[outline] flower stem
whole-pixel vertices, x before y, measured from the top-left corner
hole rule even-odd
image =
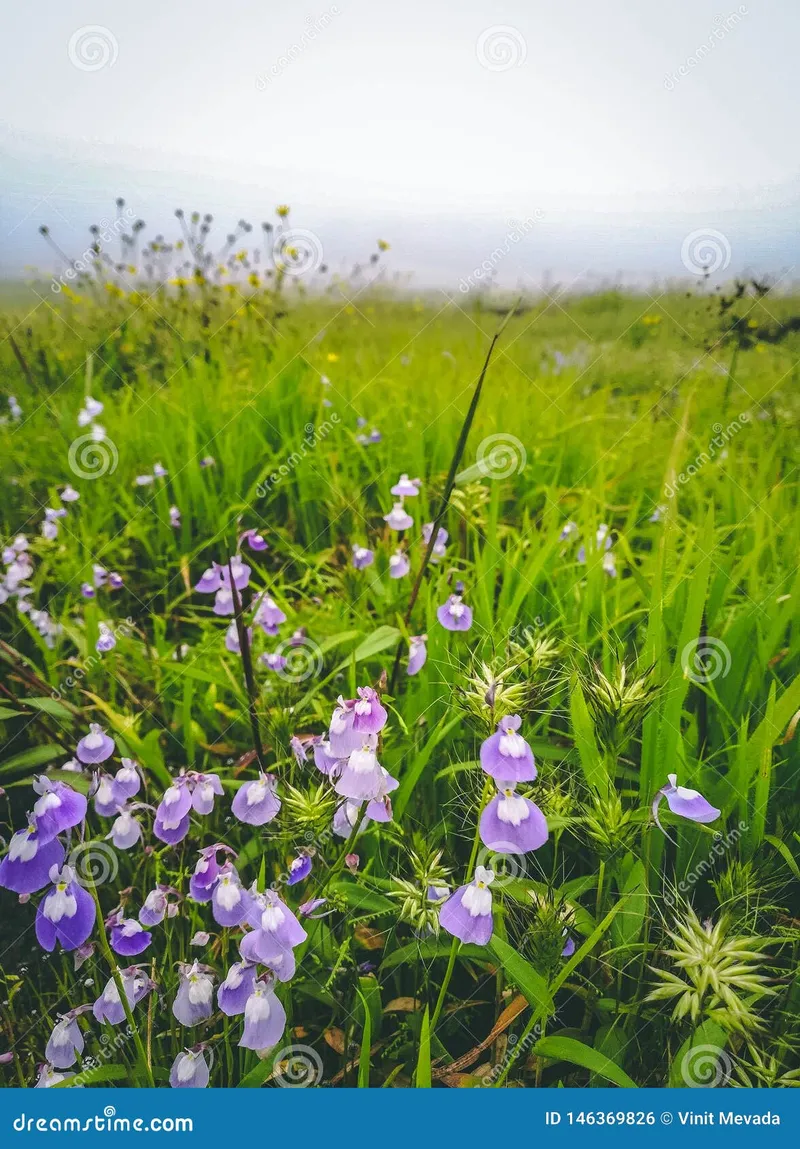
[[[248,707],[255,751],[261,773],[265,772],[264,755],[256,706],[258,694],[253,671],[252,656],[247,629],[243,619],[241,598],[235,585],[231,561],[229,558],[228,567],[235,619],[242,660],[244,675],[248,696]]]

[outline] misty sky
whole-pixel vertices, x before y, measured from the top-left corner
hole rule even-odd
[[[793,0],[639,2],[579,0],[427,0],[340,0],[335,3],[143,0],[129,6],[102,0],[39,0],[13,9],[13,28],[0,45],[4,117],[1,142],[5,157],[0,185],[0,257],[7,270],[36,257],[36,227],[46,221],[72,245],[117,193],[124,193],[140,214],[163,229],[176,205],[214,211],[228,227],[242,213],[258,221],[278,202],[291,202],[296,223],[327,232],[335,255],[387,232],[401,267],[466,267],[508,230],[510,220],[540,220],[513,256],[527,268],[586,266],[680,274],[680,236],[695,227],[731,232],[732,269],[741,261],[780,269],[794,263],[798,191],[796,46],[800,37],[800,6]],[[103,68],[78,36],[88,26],[97,26]]]

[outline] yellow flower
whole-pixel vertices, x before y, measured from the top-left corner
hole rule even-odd
[[[339,355],[333,352],[329,352],[326,357],[328,362],[332,363],[338,361]]]
[[[387,241],[379,239],[378,242],[378,249],[383,252],[390,250],[390,245]]]
[[[254,288],[259,286],[259,277],[257,273],[251,272],[248,278],[248,283]]]
[[[661,321],[661,315],[645,315],[643,318],[643,323],[648,326],[653,326],[659,324]]]
[[[288,205],[279,205],[276,209],[276,213],[282,220],[288,216],[290,209]]]

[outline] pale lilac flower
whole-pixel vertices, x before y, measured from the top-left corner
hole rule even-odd
[[[512,715],[501,719],[496,732],[482,743],[480,750],[480,758],[482,769],[499,783],[513,784],[534,780],[537,772],[532,752],[527,742],[518,732],[522,722],[519,716]]]
[[[124,1007],[113,976],[107,983],[102,993],[93,1004],[93,1013],[96,1021],[117,1025],[124,1021],[126,1016]],[[154,987],[153,983],[136,965],[119,970],[124,993],[131,1011]]]
[[[427,656],[427,635],[420,636],[412,636],[409,641],[409,655],[407,667],[407,674],[410,676],[416,675],[426,662]]]
[[[293,948],[305,941],[307,934],[289,907],[282,901],[273,889],[262,893],[251,887],[249,906],[246,921],[254,928],[241,939],[240,946],[241,956],[248,961],[269,966],[281,980],[288,980],[294,972]]]
[[[52,1031],[45,1050],[47,1061],[57,1069],[65,1069],[75,1064],[78,1055],[83,1053],[84,1047],[84,1040],[75,1016],[68,1014],[58,1020]]]
[[[85,582],[81,584],[81,593],[84,598],[89,599],[94,599],[96,596],[96,592],[94,587],[89,583]]]
[[[264,825],[273,819],[279,811],[281,804],[276,794],[277,781],[274,776],[262,773],[257,780],[244,783],[238,790],[233,800],[232,811],[239,821],[256,826]]]
[[[169,887],[159,886],[147,894],[142,907],[139,912],[139,921],[145,926],[152,926],[160,923],[164,918],[168,907],[167,894]]]
[[[419,493],[419,488],[421,484],[421,479],[409,479],[408,474],[403,473],[396,484],[391,489],[391,493],[400,498],[417,496]]]
[[[112,950],[122,956],[134,956],[140,954],[151,944],[152,934],[144,928],[137,919],[126,919],[119,914],[113,916],[113,923],[110,928],[110,945]]]
[[[210,467],[215,465],[215,460],[213,456],[207,455],[200,460],[199,465],[201,468],[205,468]]]
[[[95,645],[97,653],[106,653],[114,649],[117,644],[116,636],[106,623],[100,622],[98,626],[99,635]]]
[[[277,652],[266,652],[259,656],[259,661],[270,670],[279,673],[285,669],[287,664],[287,660],[284,656]]]
[[[64,782],[52,780],[45,775],[35,777],[33,788],[39,796],[33,807],[39,842],[44,843],[57,835],[80,824],[86,816],[87,799]]]
[[[170,526],[175,529],[179,529],[181,526],[181,513],[179,508],[176,504],[169,507]]]
[[[171,1010],[181,1024],[192,1027],[211,1016],[213,1005],[213,982],[211,973],[195,961],[191,966],[179,963],[180,986]]]
[[[135,484],[141,487],[150,485],[154,483],[155,479],[154,475],[150,474],[143,474],[135,477]]]
[[[172,845],[179,843],[188,834],[192,804],[192,795],[185,776],[179,776],[165,792],[157,808],[153,831],[155,836],[166,843]]]
[[[170,1071],[169,1080],[171,1088],[207,1088],[210,1078],[210,1072],[204,1053],[201,1049],[197,1051],[185,1050],[177,1055]]]
[[[576,944],[573,938],[569,934],[568,930],[565,928],[562,935],[567,939],[562,950],[561,956],[567,958],[571,957],[574,953],[576,949]]]
[[[222,586],[222,577],[221,573],[222,569],[217,563],[212,563],[212,566],[206,569],[200,579],[195,585],[194,589],[201,593],[216,593]]]
[[[40,945],[46,950],[52,951],[58,941],[64,950],[73,950],[84,943],[91,933],[95,922],[95,907],[93,899],[75,880],[75,873],[68,865],[60,869],[55,864],[49,874],[54,887],[47,893],[38,906],[35,923],[35,932]]]
[[[53,867],[60,868],[63,863],[65,854],[64,847],[57,838],[40,839],[35,817],[30,815],[27,825],[12,836],[7,854],[0,863],[0,886],[22,895],[28,895],[42,889],[48,884],[50,871]]]
[[[118,813],[124,803],[115,791],[113,779],[107,774],[101,772],[96,775],[96,787],[94,791],[94,800],[95,812],[102,817],[111,817]]]
[[[66,1080],[75,1076],[75,1074],[70,1072],[63,1073],[58,1071],[51,1064],[46,1064],[39,1067],[37,1081],[33,1088],[50,1088]]]
[[[470,629],[472,624],[472,608],[462,602],[462,595],[454,594],[449,597],[448,601],[437,609],[437,619],[444,628],[450,631],[466,631]]]
[[[106,568],[99,564],[94,563],[92,568],[93,574],[93,585],[98,589],[105,585],[108,575]]]
[[[189,946],[204,947],[209,943],[210,935],[207,931],[197,930],[189,942]]]
[[[221,572],[222,584],[229,588],[232,574],[234,587],[239,591],[245,589],[248,585],[251,572],[251,568],[243,562],[240,555],[235,555],[230,558],[229,563],[223,566]]]
[[[259,626],[269,636],[277,636],[279,626],[286,621],[286,615],[269,595],[265,591],[258,597],[256,610],[253,619],[253,624]]]
[[[239,1047],[257,1050],[264,1049],[276,1045],[283,1034],[286,1024],[286,1016],[284,1008],[276,996],[270,983],[259,980],[255,984],[251,995],[246,1002],[244,1014],[245,1023],[243,1033],[239,1043]]]
[[[71,503],[79,500],[80,496],[78,492],[69,484],[63,488],[60,494],[61,501],[65,503]]]
[[[124,756],[121,760],[122,765],[115,775],[113,782],[113,793],[121,806],[128,799],[135,796],[139,791],[141,784],[141,778],[135,761]]]
[[[374,559],[374,552],[370,549],[359,544],[352,544],[352,564],[355,570],[361,570],[373,564]]]
[[[410,562],[407,554],[397,550],[389,559],[389,574],[391,578],[398,579],[404,577],[410,571]]]
[[[341,765],[341,760],[332,755],[331,751],[330,742],[320,737],[314,739],[312,743],[314,763],[318,770],[325,775],[334,777]]]
[[[41,533],[43,538],[50,541],[55,540],[58,534],[58,525],[56,521],[45,519],[41,525]]]
[[[445,555],[447,541],[449,536],[447,531],[444,527],[439,527],[431,556],[431,562],[436,562]],[[433,522],[423,524],[422,531],[422,538],[426,548],[429,543],[433,529]]]
[[[462,942],[486,945],[490,939],[493,931],[492,896],[489,887],[494,878],[494,872],[477,865],[473,881],[468,885],[461,886],[441,906],[439,917],[440,926]]]
[[[239,876],[232,862],[228,861],[221,868],[213,888],[212,899],[212,913],[217,924],[227,928],[238,926],[244,919],[250,907],[250,897],[242,886]]]
[[[113,754],[115,749],[114,740],[104,732],[98,724],[92,723],[90,727],[90,732],[79,741],[76,750],[76,756],[83,764],[95,764],[103,762]]]
[[[404,508],[402,501],[398,501],[394,505],[389,513],[383,517],[388,526],[394,530],[400,531],[408,529],[413,526],[413,519]]]
[[[658,808],[665,797],[672,813],[701,824],[713,822],[720,816],[721,811],[710,804],[698,791],[677,785],[677,774],[668,774],[668,784],[659,790],[652,804],[652,812],[657,825],[664,832],[658,817]]]
[[[532,801],[516,794],[514,786],[506,783],[482,811],[479,826],[480,838],[484,845],[494,853],[521,854],[538,849],[548,840],[548,828],[544,814]]]
[[[218,1004],[221,1011],[227,1016],[235,1016],[243,1013],[248,999],[253,991],[257,971],[256,966],[246,961],[233,963],[224,980],[220,984],[217,995]]]
[[[108,586],[110,590],[117,590],[122,588],[124,584],[122,577],[118,572],[110,572],[108,576]]]
[[[159,461],[153,466],[153,473],[154,477],[159,478],[163,478],[167,476],[168,472]]]
[[[292,860],[289,866],[289,875],[287,881],[287,885],[294,885],[304,880],[311,873],[312,867],[312,859],[310,854],[306,851],[302,851],[299,855]]]
[[[378,761],[375,751],[377,740],[376,735],[366,735],[362,747],[351,753],[336,780],[335,790],[339,795],[357,803],[378,798],[386,785],[383,769]]]
[[[232,590],[226,586],[222,586],[216,593],[212,612],[221,617],[229,616],[235,613],[234,603]]]
[[[130,849],[141,840],[142,832],[141,825],[129,809],[121,809],[112,826],[111,830],[106,836],[106,840],[110,839],[117,848],[123,850]]]
[[[191,772],[188,776],[191,795],[192,806],[198,815],[209,815],[213,811],[215,795],[221,797],[224,793],[221,781],[216,774],[202,774],[195,772]]]
[[[560,531],[559,538],[562,542],[568,540],[578,534],[578,527],[576,522],[569,520]]]
[[[229,624],[225,638],[225,645],[227,650],[232,653],[241,654],[241,650],[239,634],[236,620],[235,619]],[[247,627],[246,631],[248,642],[252,646],[253,631],[251,627]]]
[[[248,529],[242,533],[239,539],[239,545],[246,540],[250,549],[255,552],[260,552],[268,549],[268,544],[260,533],[255,529]]]

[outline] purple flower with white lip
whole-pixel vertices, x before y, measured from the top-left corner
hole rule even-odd
[[[361,734],[377,734],[383,729],[387,720],[387,712],[380,702],[377,692],[371,687],[359,687],[357,691],[358,696],[353,705],[353,717],[352,724],[353,730]]]
[[[224,565],[221,572],[222,583],[226,587],[230,588],[231,578],[231,574],[233,577],[233,585],[239,592],[248,586],[251,572],[251,568],[243,563],[240,555],[235,555],[230,557],[229,564]]]
[[[102,817],[109,817],[118,813],[125,801],[121,802],[114,788],[114,781],[108,774],[100,773],[96,777],[96,788],[94,794],[94,799],[95,812]]]
[[[151,474],[143,474],[135,477],[135,485],[142,487],[152,485],[155,477]]]
[[[361,748],[351,753],[337,778],[335,788],[336,793],[357,803],[374,799],[379,795],[384,781],[381,766],[375,753],[376,735],[367,735]]]
[[[410,571],[410,561],[407,555],[400,551],[398,551],[389,557],[389,574],[391,578],[398,579],[404,577]]]
[[[576,945],[574,939],[569,934],[566,928],[563,932],[564,937],[566,937],[566,941],[562,951],[561,956],[567,958],[571,957],[575,953]]]
[[[222,586],[216,593],[213,608],[213,613],[220,617],[226,617],[234,614],[235,610],[232,591],[226,586]]]
[[[436,562],[445,555],[447,542],[449,536],[447,531],[444,527],[439,527],[431,555],[431,562]],[[422,538],[426,548],[429,543],[433,529],[433,522],[422,525]]]
[[[153,466],[153,473],[154,477],[159,478],[163,478],[167,476],[168,472],[159,461]]]
[[[378,443],[382,441],[382,436],[381,432],[377,428],[373,428],[370,433],[368,437],[368,443],[373,444]]]
[[[218,564],[214,562],[211,567],[207,568],[194,588],[198,593],[215,593],[221,589],[222,585],[222,569]]]
[[[114,796],[121,806],[128,799],[135,796],[139,791],[141,784],[141,778],[135,761],[124,756],[121,760],[122,764],[120,768],[116,773],[113,780],[112,787]]]
[[[286,657],[277,652],[268,652],[262,654],[259,658],[259,662],[275,673],[279,673],[285,669],[287,664]]]
[[[281,804],[275,793],[277,782],[274,776],[262,773],[257,780],[246,783],[239,788],[233,800],[232,811],[239,821],[256,826],[264,825],[273,819],[279,812]]]
[[[260,980],[255,983],[253,992],[246,1002],[244,1014],[245,1023],[242,1036],[238,1044],[243,1048],[258,1050],[276,1045],[283,1034],[286,1024],[285,1010],[275,994],[271,984]]]
[[[75,880],[74,872],[68,865],[60,869],[55,864],[50,871],[50,878],[54,887],[44,896],[37,909],[35,924],[35,932],[40,945],[47,951],[52,951],[58,941],[64,950],[74,950],[84,943],[91,934],[95,920],[95,906],[92,898]]]
[[[139,921],[146,927],[159,924],[163,920],[167,910],[167,893],[168,887],[159,886],[148,893],[139,912]]]
[[[215,465],[215,460],[213,456],[207,455],[200,460],[199,465],[201,468],[205,468],[210,467]]]
[[[534,780],[537,773],[533,755],[529,745],[518,732],[522,722],[518,715],[511,715],[500,720],[496,733],[488,738],[481,744],[480,757],[482,769],[499,783],[508,783],[512,784]]]
[[[39,835],[36,819],[31,814],[27,825],[12,836],[7,854],[0,863],[0,886],[17,893],[26,895],[43,889],[48,883],[51,868],[58,868],[63,864],[65,853],[63,846],[56,837],[43,842]]]
[[[101,654],[109,652],[116,647],[117,643],[116,637],[110,627],[105,623],[101,622],[98,627],[99,633],[95,646],[96,651]]]
[[[83,1053],[84,1047],[84,1040],[76,1019],[73,1015],[68,1014],[58,1020],[52,1031],[45,1050],[45,1056],[50,1064],[59,1069],[65,1069],[75,1064],[78,1055]]]
[[[173,845],[179,843],[188,833],[190,821],[189,814],[192,807],[191,793],[185,776],[179,776],[167,790],[157,808],[153,831],[156,837],[168,844]]]
[[[249,896],[243,888],[238,873],[232,863],[228,861],[222,867],[213,888],[212,899],[212,911],[215,921],[223,927],[231,927],[239,925],[244,919],[249,908]]]
[[[110,944],[113,951],[123,956],[135,956],[147,949],[152,939],[152,934],[143,928],[140,922],[135,919],[126,919],[119,915],[114,915],[110,931]]]
[[[505,785],[487,805],[481,815],[479,829],[481,841],[490,850],[496,853],[522,854],[540,848],[548,838],[547,822],[542,812],[532,801],[517,794],[513,785]]]
[[[41,533],[43,538],[50,541],[55,540],[58,534],[58,526],[57,522],[46,519],[41,523]]]
[[[110,572],[108,576],[108,586],[110,590],[118,590],[122,588],[124,584],[122,577],[118,572]]]
[[[226,631],[225,644],[227,650],[232,653],[241,654],[240,639],[236,620],[233,620]],[[246,631],[248,642],[252,647],[252,640],[253,632],[251,627],[247,627]]]
[[[322,898],[314,898],[302,904],[298,907],[298,913],[303,917],[317,918],[326,916],[327,914],[315,915],[314,911],[326,903],[328,899]]]
[[[721,811],[710,804],[698,791],[677,785],[677,774],[668,774],[668,784],[659,790],[652,804],[652,810],[655,821],[659,828],[664,832],[658,817],[658,810],[661,802],[665,797],[671,812],[687,819],[703,824],[715,821],[720,815]]]
[[[176,505],[172,505],[169,509],[170,526],[175,529],[179,529],[181,526],[181,513],[179,507]]]
[[[34,780],[33,787],[39,797],[32,808],[36,820],[39,842],[45,843],[64,831],[79,825],[85,819],[87,807],[87,798],[63,782],[51,780],[45,776],[39,776]]]
[[[302,767],[307,760],[308,748],[306,744],[300,737],[293,735],[290,739],[290,748],[297,764]]]
[[[169,1080],[171,1088],[205,1088],[209,1085],[210,1071],[203,1050],[200,1049],[196,1051],[186,1050],[177,1055],[170,1071]]]
[[[361,804],[345,800],[335,809],[332,825],[333,833],[340,838],[348,839],[358,820]]]
[[[217,999],[220,1010],[227,1016],[235,1016],[243,1013],[248,999],[253,991],[257,971],[255,965],[245,961],[233,963],[224,980],[220,984],[217,995]]]
[[[172,1009],[173,1014],[182,1025],[193,1026],[211,1016],[213,1005],[213,982],[211,973],[195,961],[191,966],[179,963],[180,985]]]
[[[383,516],[384,520],[391,529],[399,531],[406,530],[413,526],[413,519],[404,508],[402,501],[394,503],[391,511],[386,515]]]
[[[444,628],[450,631],[468,631],[472,624],[472,608],[462,602],[462,595],[454,594],[448,598],[447,602],[437,609],[437,619]]]
[[[559,536],[559,541],[565,541],[578,534],[578,527],[576,523],[570,520],[564,526],[561,530]]]
[[[273,889],[260,893],[251,888],[246,921],[255,928],[241,940],[240,951],[245,960],[270,965],[283,954],[306,940],[307,934],[293,913]]]
[[[311,873],[312,867],[312,860],[311,856],[308,852],[304,851],[293,859],[289,866],[289,875],[286,883],[291,886],[304,880]]]
[[[385,768],[381,767],[381,775],[376,795],[368,803],[365,814],[365,821],[371,820],[381,823],[392,821],[392,805],[388,795],[399,787],[399,782],[391,776]]]
[[[198,815],[209,815],[213,810],[215,796],[223,796],[223,788],[219,777],[214,774],[192,774],[190,783],[192,807]]]
[[[63,488],[60,494],[61,501],[65,503],[71,503],[79,500],[80,496],[78,492],[69,484]]]
[[[391,494],[400,498],[417,496],[419,493],[419,488],[421,484],[421,479],[409,479],[408,474],[403,473],[396,484],[391,489]]]
[[[352,564],[355,570],[361,570],[371,565],[374,561],[374,552],[370,549],[359,544],[352,544]]]
[[[319,737],[314,740],[313,745],[313,757],[316,768],[323,774],[327,776],[334,777],[341,765],[341,760],[332,755],[329,741]]]
[[[344,700],[340,695],[338,702],[331,719],[328,738],[330,749],[330,755],[338,759],[345,759],[363,744],[363,738],[360,732],[354,729],[354,714],[355,700]]]
[[[221,851],[234,852],[228,847],[218,843],[200,850],[200,855],[190,881],[190,895],[195,901],[206,902],[210,900],[213,888],[221,868],[217,859],[217,853]]]
[[[93,585],[98,589],[105,585],[108,575],[107,571],[101,564],[93,564],[92,570],[93,572]]]
[[[124,1007],[115,981],[112,976],[107,983],[102,993],[94,1003],[92,1011],[96,1021],[117,1025],[124,1021],[126,1016]],[[153,983],[136,965],[119,970],[124,993],[131,1011],[153,987]]]
[[[278,606],[272,597],[264,592],[258,597],[256,610],[253,619],[253,624],[261,627],[265,634],[272,636],[277,635],[279,626],[286,621],[286,615]]]
[[[141,824],[134,816],[131,810],[122,808],[112,826],[111,830],[106,836],[106,840],[111,840],[118,849],[125,850],[130,849],[140,841],[142,834]]]
[[[493,931],[492,896],[489,887],[494,878],[494,872],[478,865],[473,881],[468,885],[461,886],[442,905],[439,915],[440,926],[462,942],[485,945],[489,942]]]
[[[105,761],[115,752],[115,742],[111,737],[105,734],[101,727],[93,722],[90,726],[90,732],[79,741],[76,750],[76,756],[83,764],[96,764]]]
[[[49,1088],[58,1084],[75,1076],[75,1074],[70,1072],[64,1073],[58,1071],[51,1064],[46,1064],[38,1067],[38,1077],[36,1083],[32,1088]]]
[[[409,641],[409,655],[407,667],[407,674],[410,676],[416,675],[421,669],[425,663],[427,658],[427,635],[411,637]]]
[[[261,534],[255,529],[250,529],[243,532],[239,539],[239,545],[246,540],[250,549],[255,552],[261,552],[268,549],[268,545]]]

